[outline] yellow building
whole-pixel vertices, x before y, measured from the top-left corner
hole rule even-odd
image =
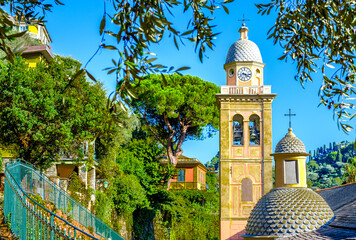
[[[45,25],[37,23],[36,21],[30,24],[24,21],[19,21],[14,18],[12,20],[16,27],[15,28],[20,32],[27,31],[27,33],[30,37],[38,40],[42,44],[35,46],[25,46],[20,50],[22,57],[26,59],[30,67],[35,67],[39,62],[44,61],[49,62],[55,57],[51,50],[50,44],[52,40]]]
[[[206,190],[206,175],[207,169],[200,161],[195,158],[189,158],[185,156],[182,156],[178,159],[176,167],[177,171],[177,175],[172,178],[170,186],[170,190],[178,190],[189,189],[202,190]],[[160,161],[164,165],[168,163],[168,160],[165,159]]]
[[[12,18],[12,21],[15,25],[17,30],[21,32],[26,31],[30,36],[31,37],[39,40],[42,44],[47,45],[48,45],[53,42],[46,27],[44,24],[40,24],[36,21],[35,21],[30,24],[25,21],[20,21],[15,18]]]
[[[248,28],[243,24],[239,31],[241,35],[240,40],[236,41],[229,49],[224,67],[226,74],[227,86],[221,86],[221,93],[216,95],[217,100],[220,111],[220,165],[219,169],[220,183],[220,239],[241,239],[250,213],[257,202],[263,195],[272,189],[272,151],[272,102],[276,95],[271,93],[271,86],[264,85],[264,65],[258,46],[247,38]]]
[[[14,145],[9,146],[5,147],[1,145],[0,146],[0,156],[2,159],[2,167],[0,169],[4,170],[5,164],[14,159],[18,158],[18,148]]]
[[[51,51],[50,47],[47,45],[40,45],[38,46],[25,46],[22,52],[22,57],[25,58],[30,67],[36,67],[37,64],[42,61],[49,62],[54,58],[54,54]]]

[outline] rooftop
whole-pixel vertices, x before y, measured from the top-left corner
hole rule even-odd
[[[335,216],[335,220],[328,225],[324,227],[314,231],[307,233],[300,234],[282,239],[289,239],[302,240],[307,239],[320,240],[324,239],[327,240],[356,239],[356,183],[347,184],[336,187],[320,190],[316,192],[324,198],[334,212]]]
[[[306,153],[305,147],[302,141],[298,139],[292,131],[292,128],[289,128],[287,133],[284,138],[281,139],[277,144],[275,150],[275,154],[282,153]]]
[[[245,62],[252,61],[262,63],[262,57],[259,49],[257,45],[253,42],[249,40],[248,39],[247,33],[249,32],[248,28],[243,24],[239,31],[241,35],[240,39],[231,45],[228,51],[225,63],[226,64],[233,62]]]
[[[306,188],[294,188],[281,187],[273,189],[259,200],[252,211],[246,227],[246,236],[272,236],[285,237],[305,232],[309,232],[319,228],[331,221],[334,216],[332,211],[324,199],[310,189]]]

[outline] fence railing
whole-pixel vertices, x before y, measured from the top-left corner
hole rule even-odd
[[[59,239],[58,237],[65,239],[77,239],[82,238],[97,239],[102,238],[116,240],[123,239],[117,233],[85,208],[75,201],[64,191],[52,182],[43,174],[35,169],[32,165],[28,164],[21,160],[18,160],[6,166],[5,171],[4,213],[8,220],[13,232],[22,239]],[[48,210],[46,207],[41,205],[30,196],[31,194],[36,195],[40,195],[43,200],[50,202],[55,205],[56,209],[61,209],[66,215],[93,233],[92,235],[84,232],[67,221]]]
[[[221,94],[239,94],[237,95],[246,94],[271,94],[271,86],[269,85],[264,85],[262,86],[221,86]]]

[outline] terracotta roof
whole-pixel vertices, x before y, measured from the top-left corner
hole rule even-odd
[[[308,233],[299,234],[294,236],[282,239],[298,239],[302,240],[307,239],[319,240],[324,239],[332,240],[351,239],[356,239],[356,182],[351,184],[347,184],[332,188],[320,190],[317,193],[323,197],[329,204],[334,211],[335,216],[335,220],[325,227],[319,229]]]
[[[187,167],[198,166],[198,165],[204,169],[206,171],[207,171],[207,167],[197,159],[195,158],[190,158],[186,156],[182,155],[180,156],[182,157],[178,158],[177,166],[176,167],[178,168],[183,167]],[[167,156],[165,156],[160,159],[161,164],[166,164],[168,163],[168,159]]]

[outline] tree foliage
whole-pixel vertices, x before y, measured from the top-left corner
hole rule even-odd
[[[337,186],[349,181],[350,177],[348,177],[352,175],[352,163],[356,153],[353,147],[355,143],[350,143],[346,141],[336,144],[329,144],[329,148],[326,148],[326,146],[318,148],[311,157],[307,165],[308,186],[311,187],[322,188],[320,189],[327,188]],[[346,172],[349,170],[349,173]]]
[[[354,1],[336,0],[335,1],[325,0],[316,1],[310,0],[273,0],[269,3],[265,4],[256,4],[261,14],[269,14],[274,9],[278,14],[275,25],[270,29],[268,38],[272,38],[275,44],[279,43],[284,50],[283,55],[278,59],[287,61],[291,60],[296,63],[297,71],[295,78],[303,85],[307,82],[320,78],[321,86],[319,92],[320,100],[321,104],[332,110],[338,120],[338,124],[345,133],[349,131],[353,128],[344,121],[350,120],[356,115],[353,101],[355,94],[356,67],[354,61],[355,56],[356,35],[355,22],[356,6]],[[319,71],[323,74],[318,75],[314,74]]]
[[[215,94],[220,90],[215,84],[204,81],[197,77],[193,77],[188,75],[182,76],[176,74],[163,76],[159,75],[150,75],[141,81],[138,90],[137,99],[132,100],[132,105],[137,113],[138,113],[154,136],[164,147],[168,156],[170,164],[176,166],[177,160],[183,152],[181,148],[184,141],[188,139],[195,139],[203,137],[202,132],[206,126],[208,134],[218,128],[219,114],[217,107],[215,105]]]
[[[13,53],[20,53],[23,49],[24,46],[32,46],[41,45],[41,41],[32,37],[28,34],[27,33],[19,37],[15,38],[11,40],[5,40],[7,45],[7,47],[9,47]],[[0,59],[6,59],[7,56],[5,52],[1,52],[0,50]],[[13,30],[8,33],[10,34],[15,34],[18,32],[15,30]]]
[[[345,166],[345,173],[346,183],[351,183],[356,182],[356,157],[352,158],[350,158],[349,163],[348,162]]]
[[[93,194],[94,190],[90,188],[86,188],[86,186],[84,182],[82,182],[80,178],[76,172],[73,172],[70,177],[68,184],[68,190],[70,194],[70,195],[76,202],[80,203],[83,207],[88,207],[89,203],[91,199],[91,195]],[[67,212],[71,212],[69,211],[67,210]]]
[[[216,155],[208,162],[204,165],[209,169],[207,170],[214,171],[219,169],[219,159],[220,161],[219,154],[220,156],[219,150]]]
[[[104,0],[104,10],[99,29],[102,40],[94,56],[101,49],[113,50],[118,53],[118,59],[112,59],[113,65],[106,68],[109,74],[115,73],[117,86],[114,95],[111,99],[113,103],[118,100],[129,100],[134,93],[133,83],[150,73],[161,73],[180,72],[190,67],[181,67],[177,69],[156,63],[155,53],[150,52],[150,46],[159,42],[165,37],[172,39],[177,49],[187,41],[195,43],[195,50],[202,62],[206,50],[214,48],[214,40],[219,33],[215,32],[214,17],[216,10],[223,9],[226,13],[230,13],[226,5],[235,0],[189,1],[166,0],[158,1],[149,1],[145,0],[133,1],[113,0],[110,7],[106,6],[107,2]],[[41,0],[27,1],[0,0],[1,4],[9,7],[11,14],[30,23],[33,22],[44,23],[46,12],[51,11],[53,5],[52,1]],[[5,40],[11,40],[24,34],[26,32],[12,34],[8,32],[15,27],[9,16],[4,10],[0,9],[0,49],[6,53],[12,63],[15,56]],[[181,11],[185,17],[176,21],[174,15]],[[95,81],[95,77],[86,71],[85,66],[79,72],[86,72],[89,77]],[[54,0],[54,4],[63,4],[58,0]],[[187,21],[182,24],[182,19]],[[187,27],[181,29],[182,25]]]
[[[58,57],[49,64],[38,64],[36,68],[29,68],[24,60],[16,59],[14,63],[0,63],[0,111],[0,125],[1,131],[0,140],[2,144],[14,144],[18,146],[20,157],[37,165],[47,166],[54,160],[59,158],[60,152],[66,152],[78,157],[83,157],[82,142],[87,141],[91,142],[97,137],[109,136],[119,130],[116,124],[109,124],[113,117],[106,109],[106,95],[100,84],[91,84],[87,82],[84,75],[78,76],[75,81],[70,81],[74,71],[69,67],[68,59]]]
[[[164,154],[164,149],[155,141],[147,139],[137,139],[133,138],[133,139],[118,149],[117,160],[116,160],[120,167],[123,172],[127,174],[131,174],[137,176],[142,186],[145,190],[147,195],[150,196],[159,192],[172,176],[174,173],[174,169],[170,165],[164,166],[159,162],[159,158]]]
[[[120,146],[116,152],[116,162],[114,166],[110,171],[110,175],[104,174],[108,176],[109,187],[106,189],[102,188],[102,192],[97,191],[96,196],[96,204],[95,211],[104,221],[112,226],[117,230],[124,229],[127,234],[124,238],[145,239],[218,239],[218,228],[219,221],[218,214],[219,205],[218,200],[218,193],[212,186],[212,191],[189,190],[177,191],[167,191],[163,185],[164,181],[170,176],[169,172],[173,170],[166,167],[162,168],[158,161],[164,151],[155,138],[151,136],[149,131],[144,131],[141,129],[137,129],[132,133],[133,138]]]
[[[167,201],[160,206],[166,216],[167,221],[171,226],[171,239],[218,239],[219,233],[219,198],[217,193],[195,190],[184,190],[180,191],[170,191],[170,197],[171,201]]]
[[[20,19],[29,23],[34,22],[38,24],[44,24],[44,18],[47,12],[52,10],[53,4],[59,5],[64,5],[58,0],[49,1],[47,0],[35,0],[31,1],[25,0],[0,0],[0,5],[8,7],[10,11],[10,14],[16,16],[17,19]],[[13,63],[15,54],[13,50],[16,50],[9,42],[13,41],[17,38],[25,35],[27,31],[21,32],[13,32],[15,25],[10,16],[7,12],[0,8],[0,48],[6,55],[8,60]]]
[[[114,181],[113,185],[114,189],[114,193],[113,200],[114,206],[118,214],[132,213],[137,208],[141,208],[148,207],[149,202],[148,201],[146,193],[144,189],[135,175],[121,173],[121,174],[117,175]]]
[[[168,67],[163,64],[156,63],[155,54],[150,52],[150,45],[158,43],[165,37],[171,38],[177,49],[187,41],[193,42],[200,59],[202,61],[207,48],[213,49],[214,45],[214,40],[218,34],[214,31],[216,26],[213,23],[214,15],[215,11],[222,7],[228,14],[227,4],[234,0],[223,0],[201,1],[194,0],[188,1],[167,0],[157,1],[137,0],[139,1],[131,1],[113,0],[112,5],[113,11],[109,11],[105,8],[99,31],[103,38],[100,48],[116,51],[118,54],[118,59],[112,59],[113,66],[107,68],[109,74],[114,72],[117,77],[117,86],[114,101],[119,96],[124,99],[130,98],[133,91],[131,84],[142,78],[148,74],[157,73],[168,73],[173,71],[175,67]],[[179,18],[179,25],[175,20],[173,15],[181,10],[186,18]],[[190,67],[182,67],[175,70],[175,72],[180,72]],[[179,29],[179,26],[186,25],[185,29]],[[104,35],[108,35],[107,41],[104,41]]]

